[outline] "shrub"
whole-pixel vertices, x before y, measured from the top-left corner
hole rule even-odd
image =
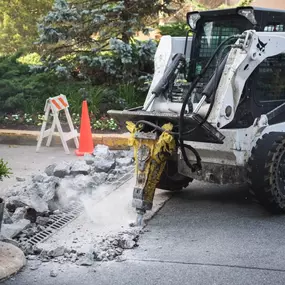
[[[45,105],[46,99],[62,94],[66,95],[70,105],[70,109],[72,113],[81,113],[81,105],[83,98],[83,89],[86,93],[90,111],[97,116],[104,115],[110,109],[121,109],[135,107],[143,103],[148,88],[151,81],[153,70],[153,59],[156,48],[156,43],[152,41],[141,42],[136,40],[130,44],[126,44],[118,40],[113,40],[111,44],[111,52],[106,53],[102,53],[98,56],[82,56],[77,58],[67,57],[56,63],[46,63],[41,65],[37,65],[39,58],[35,53],[25,57],[19,53],[12,56],[0,57],[0,114],[30,114],[35,115],[42,113]]]
[[[189,26],[184,22],[180,22],[176,23],[164,25],[160,25],[159,27],[160,33],[162,35],[179,36],[184,37],[189,29]]]
[[[141,92],[136,89],[134,85],[128,84],[123,84],[118,86],[118,95],[121,100],[122,100],[122,104],[127,108],[131,108],[143,105],[145,97],[142,92]]]
[[[5,163],[3,159],[0,159],[0,181],[1,181],[4,179],[2,178],[9,177],[10,174],[12,174],[10,171],[12,170],[7,166],[8,164],[6,161]]]
[[[0,112],[10,112],[23,111],[29,113],[35,112],[43,108],[46,99],[53,94],[54,86],[57,85],[58,80],[52,72],[42,73],[32,73],[29,65],[18,62],[18,59],[22,54],[17,54],[12,56],[0,58]]]

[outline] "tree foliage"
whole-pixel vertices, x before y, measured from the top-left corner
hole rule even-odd
[[[123,0],[119,1],[111,0],[71,0],[67,2],[66,0],[56,0],[52,9],[45,17],[39,26],[40,36],[40,43],[44,45],[47,51],[58,57],[68,53],[82,53],[91,51],[94,53],[107,50],[109,49],[109,40],[114,37],[128,44],[138,31],[149,32],[148,26],[158,22],[159,18],[159,12],[167,13],[171,13],[170,4],[175,1],[167,0],[146,0],[142,1],[138,0]],[[184,2],[181,0],[175,0],[179,2]]]
[[[178,22],[170,24],[163,25],[159,26],[160,34],[162,35],[179,36],[184,37],[189,30],[189,27],[185,20],[184,22]]]
[[[235,4],[233,5],[226,5],[225,2],[227,1],[223,0],[200,0],[200,5],[204,6],[206,8],[227,8],[231,7],[246,6],[250,6],[253,1],[254,0],[241,0]],[[196,0],[191,0],[191,2],[196,2],[196,4],[197,4]]]
[[[20,49],[27,49],[31,50],[35,48],[34,41],[38,38],[37,24],[38,20],[51,9],[53,0],[0,0],[0,53],[4,54],[16,52]]]

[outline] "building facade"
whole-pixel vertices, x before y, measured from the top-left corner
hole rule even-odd
[[[261,7],[276,9],[284,9],[285,11],[285,0],[254,0],[252,4],[252,6]]]

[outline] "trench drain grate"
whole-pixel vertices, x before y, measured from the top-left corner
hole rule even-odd
[[[43,242],[56,232],[78,217],[83,210],[83,205],[80,204],[82,203],[76,202],[69,206],[71,207],[65,208],[60,214],[54,215],[49,216],[50,221],[48,226],[42,226],[45,228],[29,236],[28,237],[26,233],[21,233],[12,239],[14,239],[21,246],[25,246],[29,245],[33,246],[40,242]]]
[[[41,227],[45,228],[35,233],[28,235],[22,232],[13,238],[18,244],[21,247],[34,246],[37,244],[46,240],[58,231],[74,220],[83,212],[84,208],[81,202],[73,202],[70,206],[63,209],[61,213],[54,215],[49,216],[49,224]],[[118,179],[111,182],[108,182],[105,184],[114,186],[111,191],[113,191],[117,189],[126,182],[131,179],[134,174],[134,167],[130,171],[123,175]]]

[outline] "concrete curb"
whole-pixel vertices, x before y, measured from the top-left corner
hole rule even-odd
[[[9,243],[1,242],[0,243],[0,282],[1,282],[15,274],[26,264],[26,259],[23,252],[17,247]]]
[[[2,129],[0,132],[0,144],[23,145],[32,145],[36,146],[37,142],[37,139],[39,135],[39,131],[15,130],[10,130]],[[128,142],[129,134],[93,134],[93,139],[94,145],[101,144],[107,145],[111,149],[116,150],[120,150],[129,149]],[[55,133],[52,142],[51,146],[61,146],[61,142],[58,133]],[[74,143],[71,139],[68,143],[69,147],[74,147]],[[45,140],[43,144],[44,146]]]

